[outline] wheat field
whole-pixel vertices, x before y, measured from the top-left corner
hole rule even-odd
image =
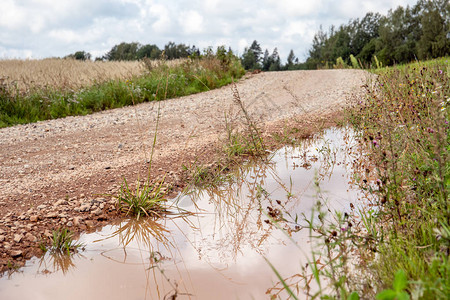
[[[20,60],[16,59],[8,60],[0,60],[0,88],[4,88],[12,92],[25,94],[37,89],[75,90],[112,79],[125,80],[142,74],[146,69],[144,63],[137,61],[83,61],[71,59],[65,59],[51,58],[53,59],[29,60]]]

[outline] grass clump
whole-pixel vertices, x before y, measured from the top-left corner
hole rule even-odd
[[[77,252],[79,248],[83,247],[83,243],[78,243],[74,241],[73,232],[72,232],[66,228],[60,228],[52,231],[52,235],[50,239],[51,240],[50,244],[50,248],[47,248],[44,244],[40,244],[40,249],[44,252],[48,251],[52,254],[61,254],[65,253],[70,256],[71,254]]]
[[[125,178],[118,195],[118,205],[120,209],[128,215],[130,214],[137,217],[138,220],[141,216],[154,217],[160,217],[165,210],[165,203],[167,200],[165,197],[165,190],[163,187],[163,181],[157,184],[150,184],[147,180],[142,186],[139,181],[135,189],[130,188]]]

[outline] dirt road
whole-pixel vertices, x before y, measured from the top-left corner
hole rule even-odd
[[[180,171],[183,164],[189,164],[196,159],[210,159],[218,141],[226,136],[225,115],[230,124],[238,124],[242,114],[233,100],[233,94],[230,85],[217,90],[156,103],[146,103],[135,106],[112,110],[87,116],[72,117],[7,128],[0,130],[0,246],[0,261],[4,266],[11,257],[18,263],[35,252],[26,250],[50,233],[47,229],[59,226],[68,226],[76,231],[85,230],[98,221],[107,220],[114,210],[109,200],[97,195],[115,191],[124,178],[147,177],[148,164],[156,128],[158,110],[160,114],[151,176],[167,174],[167,181],[180,185]],[[237,83],[237,89],[251,117],[267,132],[284,121],[339,112],[352,94],[361,93],[361,87],[366,81],[367,72],[356,70],[322,70],[316,71],[276,72],[251,75]]]

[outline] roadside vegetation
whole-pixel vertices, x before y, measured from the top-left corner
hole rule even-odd
[[[351,123],[360,134],[364,142],[371,167],[365,178],[360,179],[360,185],[378,198],[377,208],[370,213],[370,234],[376,255],[373,261],[368,264],[367,270],[374,279],[372,284],[375,291],[391,288],[399,281],[397,272],[404,273],[406,280],[403,289],[414,298],[429,299],[446,299],[450,294],[450,207],[449,203],[450,187],[450,149],[449,120],[450,98],[450,60],[448,57],[437,60],[380,70],[378,79],[368,90],[368,98],[350,112]],[[392,299],[386,291],[377,295],[377,299]]]
[[[54,119],[74,115],[84,115],[103,110],[111,109],[149,101],[155,101],[187,95],[213,89],[231,83],[233,79],[239,79],[244,73],[239,60],[232,52],[226,51],[223,47],[219,47],[216,53],[209,52],[197,57],[175,63],[162,60],[157,61],[145,59],[141,62],[144,66],[144,72],[140,75],[131,75],[126,81],[122,78],[101,80],[90,85],[77,89],[58,86],[34,84],[25,90],[18,89],[16,84],[4,80],[0,81],[0,128],[20,124],[30,123],[42,120]],[[92,62],[82,62],[84,63],[95,64]]]
[[[447,299],[450,294],[450,207],[449,203],[450,187],[450,149],[449,120],[450,98],[450,60],[448,57],[435,60],[375,70],[379,77],[367,85],[367,96],[347,112],[348,119],[358,138],[362,156],[353,162],[355,173],[355,182],[364,193],[364,197],[347,212],[329,212],[320,196],[320,188],[318,184],[318,204],[312,218],[306,219],[317,247],[313,248],[312,259],[299,276],[304,279],[294,285],[287,284],[288,279],[280,279],[286,291],[295,299],[297,289],[305,290],[312,299]]]

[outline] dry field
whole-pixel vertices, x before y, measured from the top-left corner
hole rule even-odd
[[[141,75],[146,69],[145,63],[138,61],[109,61],[105,62],[99,61],[82,61],[71,59],[64,59],[52,58],[54,59],[32,60],[0,60],[0,87],[4,87],[11,91],[18,91],[21,93],[28,93],[36,89],[48,88],[60,90],[74,90],[112,79],[126,80],[134,76]]]

